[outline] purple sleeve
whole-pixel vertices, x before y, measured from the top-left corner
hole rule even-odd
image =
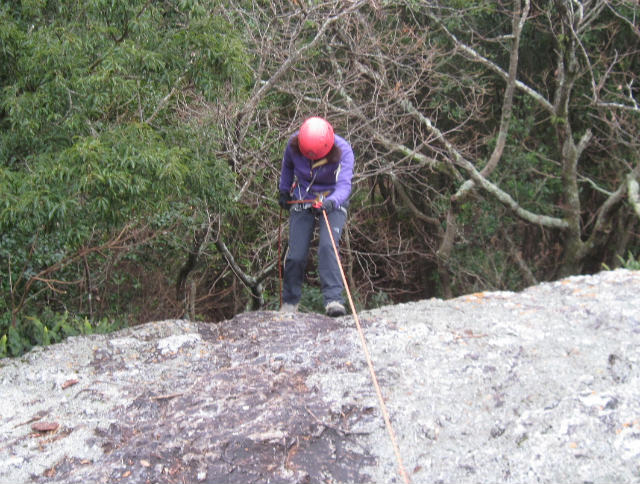
[[[354,167],[354,154],[350,145],[345,140],[339,139],[339,146],[342,152],[342,155],[340,163],[340,170],[337,177],[335,188],[332,194],[327,197],[328,200],[332,200],[339,206],[344,204],[348,199],[351,192],[353,171]]]
[[[294,175],[294,167],[291,155],[291,150],[289,142],[286,148],[284,154],[281,167],[281,171],[279,185],[279,191],[289,191],[293,183]]]

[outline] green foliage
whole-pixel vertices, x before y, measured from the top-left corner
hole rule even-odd
[[[393,304],[393,301],[389,295],[380,289],[379,291],[375,293],[371,296],[367,302],[367,309],[375,309],[384,306]]]
[[[512,18],[510,3],[468,0],[381,2],[390,15],[377,15],[367,4],[351,16],[343,16],[326,33],[331,42],[318,42],[279,79],[286,89],[275,87],[258,101],[256,110],[238,117],[248,93],[281,67],[283,49],[298,49],[317,35],[325,20],[346,6],[336,2],[311,1],[304,10],[288,2],[232,2],[225,0],[180,0],[176,2],[23,0],[0,5],[0,354],[20,354],[33,344],[47,344],[83,327],[84,316],[168,314],[140,295],[146,286],[171,300],[177,276],[194,244],[194,234],[210,231],[189,277],[219,314],[242,307],[231,273],[212,241],[221,236],[242,268],[253,273],[275,258],[272,190],[287,133],[296,117],[315,109],[328,114],[355,146],[359,173],[355,180],[354,208],[371,206],[393,221],[392,230],[380,230],[378,215],[357,221],[365,228],[357,249],[390,266],[401,260],[411,271],[380,271],[385,287],[393,297],[396,286],[424,296],[441,236],[436,224],[426,229],[393,195],[392,186],[369,193],[365,185],[395,167],[418,209],[443,223],[459,181],[455,164],[434,172],[371,141],[372,130],[389,130],[389,138],[441,160],[449,157],[422,122],[399,109],[405,95],[478,170],[495,145],[504,92],[504,77],[456,48],[441,26],[507,72]],[[639,66],[633,25],[639,9],[628,2],[603,10],[588,29],[580,29],[581,65],[589,59],[589,69],[579,69],[565,111],[550,114],[521,89],[516,89],[512,120],[503,157],[489,178],[526,209],[549,216],[563,216],[561,128],[570,128],[575,139],[591,127],[595,137],[578,160],[585,241],[605,194],[616,190],[637,153],[637,122],[634,113],[600,108],[593,98],[594,81],[602,101],[628,102]],[[451,268],[456,292],[519,286],[505,235],[530,249],[523,256],[533,269],[557,264],[562,238],[550,229],[539,245],[517,220],[478,189],[461,207]],[[560,12],[550,2],[533,5],[521,39],[517,78],[551,100],[558,83],[557,51],[571,48],[571,39],[561,36]],[[315,283],[305,288],[302,309],[323,312],[321,292]],[[388,296],[368,288],[356,298],[369,306],[387,303]],[[365,265],[353,276],[379,283]],[[125,244],[107,245],[122,233],[132,236]],[[265,281],[266,291],[275,299],[275,282]],[[363,111],[357,114],[346,102],[349,96]],[[67,323],[56,324],[68,310]],[[401,255],[388,250],[398,245]]]
[[[455,293],[459,294],[480,291],[488,289],[501,289],[510,288],[514,290],[523,287],[523,282],[508,253],[508,246],[503,244],[504,234],[507,227],[512,227],[516,224],[514,218],[502,208],[496,204],[484,199],[468,201],[461,205],[458,217],[458,223],[464,233],[456,242],[454,251],[449,262],[453,273],[456,274],[455,285]]]
[[[509,134],[502,158],[495,173],[492,178],[500,180],[500,186],[507,192],[522,206],[531,211],[556,216],[562,216],[559,207],[558,200],[563,190],[561,174],[558,164],[553,160],[557,155],[549,144],[541,143],[538,137],[548,137],[553,138],[554,135],[537,126],[538,122],[530,112],[530,103],[525,100],[518,100],[515,110],[518,115],[513,117],[510,124]],[[494,136],[487,145],[487,153],[494,149],[496,140]]]
[[[299,306],[301,311],[308,312],[324,313],[324,303],[321,288],[307,284],[303,284],[301,299]]]
[[[640,270],[640,260],[636,257],[629,250],[626,261],[623,257],[619,256],[618,255],[618,259],[620,263],[621,268],[637,271]],[[602,265],[605,270],[612,270],[609,266],[603,263]]]
[[[7,318],[0,319],[0,358],[20,356],[35,346],[45,346],[59,342],[70,336],[108,333],[121,328],[125,325],[124,321],[110,321],[106,317],[92,324],[86,317],[73,316],[66,312],[62,313],[55,313],[46,310],[41,317],[31,316],[26,316],[18,322],[15,326],[10,324]]]
[[[233,176],[226,163],[218,157],[221,141],[215,130],[198,120],[191,121],[181,110],[182,103],[195,99],[202,105],[215,100],[219,94],[242,96],[251,78],[241,33],[219,13],[220,1],[182,1],[177,5],[143,0],[71,2],[34,0],[4,3],[0,8],[0,178],[0,316],[23,321],[23,326],[13,324],[3,343],[11,354],[19,353],[25,345],[51,340],[51,328],[39,329],[37,319],[26,320],[23,314],[37,314],[58,299],[60,308],[75,308],[81,300],[73,286],[54,293],[45,282],[31,279],[46,268],[55,268],[55,279],[67,283],[82,281],[86,274],[82,264],[68,264],[83,250],[105,243],[126,227],[148,225],[150,230],[166,234],[169,227],[197,227],[202,221],[200,213],[226,210],[233,188]],[[83,258],[92,273],[102,274],[110,259],[107,253]],[[118,313],[118,305],[108,309]],[[117,276],[111,272],[103,278]]]

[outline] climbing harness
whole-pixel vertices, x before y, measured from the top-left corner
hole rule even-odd
[[[297,196],[286,203],[293,205],[293,209],[298,211],[310,208],[315,203],[319,201],[322,202],[324,198],[331,194],[331,190],[322,191],[320,192],[312,191],[312,188],[316,180],[318,173],[317,168],[321,167],[329,163],[328,158],[322,158],[312,163],[309,168],[309,172],[310,180],[303,194],[297,175],[294,175],[294,179],[289,192],[290,196],[293,198],[297,189]],[[336,180],[340,170],[341,166],[339,163],[335,173]],[[313,199],[309,197],[314,197]]]
[[[399,472],[405,484],[409,484],[410,481],[403,464],[395,434],[391,423],[389,414],[385,403],[382,394],[373,365],[366,341],[347,282],[345,274],[342,266],[337,248],[331,229],[328,217],[326,211],[322,211],[324,218],[330,237],[343,282],[345,288],[364,352],[371,377],[374,385],[388,433],[393,446]]]

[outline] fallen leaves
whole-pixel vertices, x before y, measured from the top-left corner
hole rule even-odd
[[[43,421],[41,422],[36,422],[31,425],[31,429],[35,432],[42,433],[55,432],[60,426],[58,422],[49,422]]]
[[[47,469],[43,472],[43,476],[48,478],[52,478],[55,477],[56,473],[57,472],[55,467],[50,467],[52,468]]]
[[[76,384],[79,383],[79,380],[75,379],[68,379],[70,380],[66,380],[61,386],[61,387],[63,390]]]

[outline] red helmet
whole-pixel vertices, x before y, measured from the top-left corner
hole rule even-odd
[[[318,160],[326,156],[334,145],[334,130],[330,123],[324,119],[319,117],[311,117],[304,121],[299,131],[298,138],[298,143],[300,151],[304,156],[313,160]]]

